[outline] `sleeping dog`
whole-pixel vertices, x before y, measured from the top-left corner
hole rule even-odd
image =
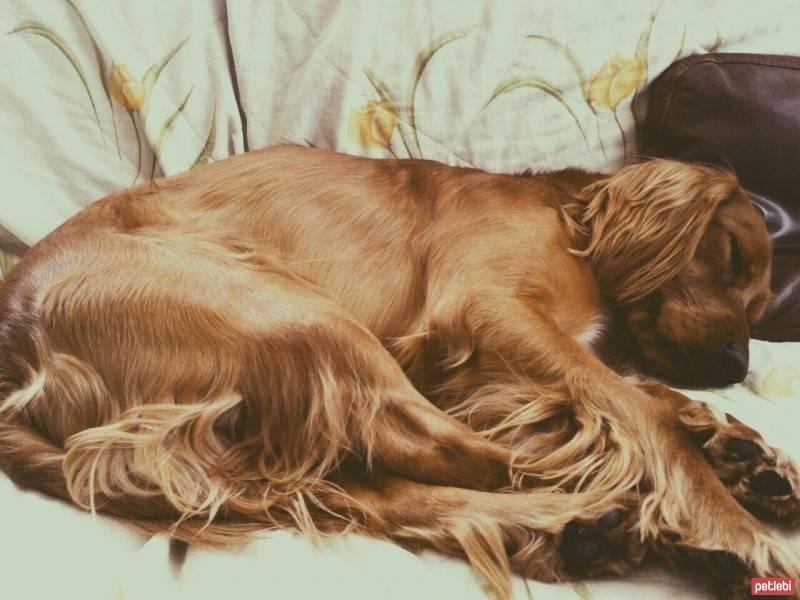
[[[542,174],[502,175],[419,160],[374,160],[287,145],[254,152],[114,194],[89,206],[30,250],[0,288],[0,466],[19,483],[199,545],[238,543],[250,532],[279,526],[313,534],[351,530],[466,557],[499,597],[508,596],[510,571],[549,582],[625,572],[652,549],[673,566],[697,569],[722,598],[749,597],[750,576],[797,576],[798,556],[761,521],[796,524],[800,513],[797,468],[754,431],[649,379],[624,377],[634,371],[676,383],[719,386],[742,381],[748,370],[748,332],[769,301],[771,247],[763,221],[730,172],[660,159],[628,166],[610,175],[571,170]]]

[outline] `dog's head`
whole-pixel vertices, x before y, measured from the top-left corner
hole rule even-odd
[[[770,297],[771,245],[763,219],[731,173],[714,168],[664,160],[655,160],[624,168],[616,174],[584,189],[582,195],[587,203],[581,219],[589,234],[589,244],[582,253],[590,258],[602,292],[611,299],[628,330],[645,368],[651,373],[674,382],[692,385],[725,385],[742,381],[748,372],[749,326],[761,317]]]

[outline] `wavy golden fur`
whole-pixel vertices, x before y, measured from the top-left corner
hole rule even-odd
[[[759,318],[768,298],[770,247],[764,224],[729,172],[659,159],[634,165],[608,176],[573,170],[524,176],[498,175],[423,161],[378,161],[295,147],[278,147],[233,158],[110,196],[79,213],[27,253],[0,288],[0,463],[14,481],[192,543],[217,545],[241,542],[247,533],[275,527],[295,528],[309,535],[355,531],[467,557],[498,596],[508,596],[511,571],[550,582],[624,572],[652,549],[672,565],[699,568],[722,597],[742,596],[750,575],[798,574],[798,556],[759,519],[798,522],[797,469],[753,431],[655,383],[632,384],[619,374],[635,368],[678,381],[732,382],[740,377],[749,321]]]

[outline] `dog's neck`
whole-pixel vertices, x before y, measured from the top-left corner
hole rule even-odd
[[[625,319],[623,307],[616,301],[601,291],[601,313],[608,317],[601,334],[595,337],[589,347],[592,352],[608,366],[623,375],[643,373],[641,353],[636,344]],[[585,208],[588,204],[587,198],[581,196],[580,191],[608,175],[571,168],[538,175],[545,178],[559,191],[558,199],[561,208],[570,207],[572,220],[582,221],[581,208]],[[588,244],[591,233],[591,226],[587,228],[568,228],[570,248],[585,248]]]
[[[592,172],[574,168],[568,168],[562,170],[536,174],[535,177],[540,180],[544,179],[553,189],[557,190],[556,202],[561,210],[569,213],[572,221],[580,222],[583,216],[582,211],[588,204],[586,198],[582,197],[580,193],[586,187],[608,176],[598,172]],[[570,227],[568,231],[570,248],[585,248],[589,241],[590,231],[585,229]]]

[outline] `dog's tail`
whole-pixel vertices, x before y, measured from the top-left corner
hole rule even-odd
[[[112,401],[100,376],[87,364],[71,356],[53,352],[41,352],[39,369],[30,373],[24,385],[0,400],[0,466],[17,484],[69,500],[86,509],[124,518],[149,533],[164,533],[193,544],[217,546],[242,543],[248,533],[279,527],[297,529],[313,539],[323,533],[340,533],[364,521],[355,514],[360,508],[355,500],[326,477],[336,467],[342,455],[322,444],[322,454],[311,452],[291,463],[282,461],[264,435],[242,423],[247,411],[242,395],[233,391],[183,403],[130,404]]]
[[[65,451],[17,420],[11,420],[0,420],[0,466],[5,473],[15,481],[28,487],[42,491],[50,495],[70,500],[63,471]]]

